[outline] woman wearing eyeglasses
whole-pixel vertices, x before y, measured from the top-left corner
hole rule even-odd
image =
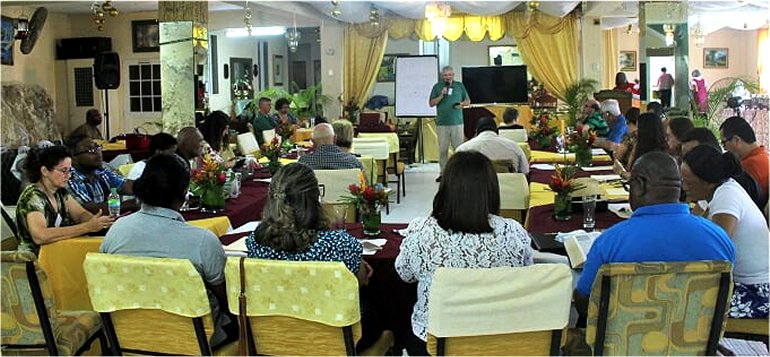
[[[281,122],[291,124],[298,124],[298,119],[289,113],[290,103],[286,98],[281,98],[276,101],[275,106],[276,113],[273,115],[275,123]]]
[[[70,155],[65,147],[57,146],[32,151],[28,154],[25,165],[25,169],[31,182],[21,194],[17,203],[16,216],[20,240],[19,249],[38,253],[40,245],[46,244],[103,230],[112,225],[114,218],[104,215],[100,212],[94,215],[84,209],[66,190],[72,167]]]

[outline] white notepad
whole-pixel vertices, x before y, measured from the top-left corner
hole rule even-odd
[[[244,236],[232,243],[224,246],[223,249],[226,251],[245,252],[249,250],[248,249],[246,245],[246,241],[249,235],[245,235],[247,236]]]
[[[613,170],[613,166],[608,166],[610,165],[606,166],[597,166],[583,167],[581,168],[582,170],[587,172],[604,171],[608,171]]]

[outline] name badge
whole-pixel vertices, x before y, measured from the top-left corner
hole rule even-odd
[[[453,92],[453,88],[448,88],[447,95],[450,96],[451,96]]]
[[[54,223],[55,228],[56,227],[60,227],[60,226],[62,222],[62,218],[60,214],[58,212]]]

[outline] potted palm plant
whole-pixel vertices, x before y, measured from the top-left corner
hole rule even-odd
[[[564,96],[562,107],[568,114],[568,125],[573,126],[576,124],[577,118],[581,111],[585,101],[593,97],[594,92],[597,90],[598,82],[592,79],[580,79],[567,87]]]

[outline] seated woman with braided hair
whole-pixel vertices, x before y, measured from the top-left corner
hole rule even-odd
[[[317,180],[311,168],[301,163],[292,163],[281,168],[272,178],[269,190],[269,198],[262,215],[262,222],[247,239],[248,256],[252,258],[297,261],[336,261],[344,263],[349,270],[356,275],[361,286],[367,285],[373,269],[362,258],[362,245],[356,238],[341,230],[330,230],[330,221],[324,212],[319,199],[320,193]],[[368,308],[364,290],[361,297],[362,307],[362,337],[355,348],[359,352],[373,345],[382,334],[383,329],[372,310]]]

